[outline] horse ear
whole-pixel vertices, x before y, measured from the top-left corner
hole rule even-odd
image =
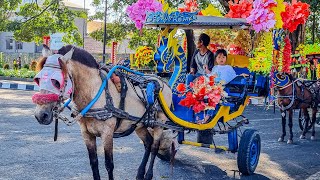
[[[43,44],[43,46],[42,53],[43,57],[47,57],[52,55],[53,54],[49,47],[45,44]]]
[[[72,59],[72,56],[75,49],[75,47],[73,47],[69,50],[71,51],[69,51],[62,57],[60,58],[65,62],[69,60]]]

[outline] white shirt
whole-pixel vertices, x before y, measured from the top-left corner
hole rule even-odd
[[[224,81],[226,85],[227,84],[231,81],[237,76],[236,73],[233,68],[229,65],[215,65],[212,70],[210,74],[208,75],[217,75],[217,79],[221,81]]]

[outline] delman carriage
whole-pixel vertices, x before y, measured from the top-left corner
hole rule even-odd
[[[203,115],[206,111],[201,112],[196,115],[191,109],[181,105],[180,101],[186,96],[179,94],[177,87],[184,83],[187,72],[187,60],[186,55],[175,36],[177,29],[197,29],[220,28],[245,29],[249,27],[245,20],[214,17],[197,16],[196,13],[173,13],[169,14],[161,12],[148,14],[146,27],[161,27],[162,29],[159,46],[154,56],[157,72],[159,76],[146,74],[132,70],[122,66],[114,66],[98,65],[92,56],[85,51],[69,45],[60,49],[57,54],[52,54],[48,48],[44,48],[44,57],[39,66],[40,71],[35,80],[42,90],[32,98],[37,105],[35,115],[39,123],[48,125],[56,118],[56,128],[59,119],[70,122],[59,113],[72,102],[74,119],[80,123],[81,131],[88,151],[94,179],[100,179],[98,167],[96,147],[96,136],[101,137],[103,141],[106,163],[109,179],[113,179],[112,137],[122,137],[131,134],[134,130],[144,143],[145,147],[145,153],[138,171],[137,179],[152,179],[154,159],[156,155],[163,160],[169,160],[175,150],[170,141],[164,136],[163,129],[173,130],[178,133],[178,143],[209,148],[235,153],[238,153],[237,161],[239,170],[244,176],[253,174],[258,164],[261,147],[261,140],[257,130],[247,129],[242,132],[240,127],[249,123],[248,119],[243,116],[243,112],[248,103],[251,96],[266,96],[268,92],[268,78],[251,72],[247,69],[248,59],[230,55],[228,62],[234,69],[238,75],[246,73],[249,77],[239,76],[223,87],[227,94],[225,100],[218,104],[209,120],[202,124],[196,123],[196,118]],[[228,146],[218,146],[213,140],[213,135],[226,134],[228,139]],[[189,131],[195,131],[199,134],[196,142],[187,140],[184,134]],[[62,105],[63,99],[71,94],[71,99]],[[145,167],[151,154],[150,163],[147,173]],[[115,85],[120,82],[120,87],[118,90]]]

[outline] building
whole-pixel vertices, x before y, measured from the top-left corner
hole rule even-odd
[[[23,42],[15,41],[13,37],[13,32],[0,32],[0,52],[7,53],[21,54],[22,53],[40,53],[42,49],[42,45],[37,45],[36,43],[32,42]],[[86,30],[87,32],[87,27],[86,20],[82,18],[76,18],[75,20],[75,24],[78,28],[79,31],[81,35],[85,35]],[[83,7],[82,7],[66,0],[62,2],[66,5],[65,6],[72,10],[83,10]],[[22,0],[22,4],[26,3],[30,3],[34,1],[35,0]],[[37,0],[38,4],[42,4],[44,0]],[[13,17],[16,18],[18,17]]]
[[[4,60],[10,63],[14,59],[21,55],[23,63],[27,63],[34,59],[37,59],[40,55],[42,48],[42,44],[38,45],[33,42],[23,42],[15,41],[13,37],[13,32],[0,32],[0,50],[4,55],[5,59]],[[91,21],[87,22],[85,19],[77,18],[75,20],[75,24],[78,28],[79,32],[84,38],[84,49],[95,56],[97,60],[102,59],[103,48],[103,44],[101,41],[97,41],[90,37],[89,34],[96,30],[103,28],[103,22],[99,21]],[[121,42],[118,42],[117,50],[116,51],[117,55],[117,59],[121,60],[127,57],[131,54],[135,53],[135,51],[128,48],[128,44],[129,40],[127,39]],[[70,2],[68,0],[64,0],[63,2],[65,6],[73,10],[77,10],[82,11],[84,7]],[[106,46],[106,50],[107,56],[107,60],[110,59],[111,47]],[[36,0],[22,0],[22,3],[30,3]],[[37,0],[38,4],[42,4],[44,0]]]

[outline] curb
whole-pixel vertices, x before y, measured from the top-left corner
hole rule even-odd
[[[38,91],[39,89],[40,88],[36,85],[28,84],[22,84],[7,82],[0,82],[0,89],[14,89],[19,90],[34,91]]]

